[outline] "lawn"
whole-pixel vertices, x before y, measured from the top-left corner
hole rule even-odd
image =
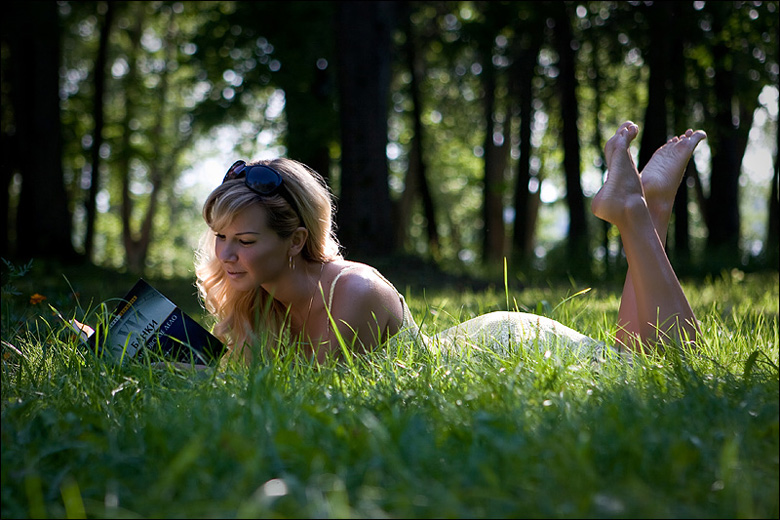
[[[87,317],[104,300],[122,295],[135,278],[102,272],[35,270],[4,282],[2,302],[2,518],[201,518],[206,517],[445,518],[667,518],[692,517],[727,518],[778,517],[780,405],[778,367],[778,273],[729,273],[683,284],[705,333],[697,352],[669,351],[629,362],[613,357],[597,364],[568,354],[526,348],[500,356],[469,349],[444,358],[409,345],[331,366],[315,366],[271,356],[251,366],[199,371],[154,368],[144,364],[114,366],[79,347],[47,309],[49,303],[70,316]],[[558,283],[507,289],[501,283],[476,285],[452,278],[425,288],[418,279],[389,276],[406,296],[416,319],[429,334],[486,311],[510,308],[546,315],[600,340],[612,342],[619,298],[619,287]],[[154,280],[155,284],[206,325],[189,280]]]

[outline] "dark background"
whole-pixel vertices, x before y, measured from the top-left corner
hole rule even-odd
[[[642,129],[636,148],[640,168],[658,146],[688,128],[704,128],[710,152],[705,173],[692,160],[677,201],[667,248],[679,273],[710,273],[728,269],[778,269],[777,158],[778,2],[268,2],[8,2],[2,21],[2,257],[14,262],[55,261],[67,265],[96,265],[130,275],[190,276],[193,244],[202,198],[181,188],[182,174],[198,160],[191,151],[220,127],[235,130],[235,154],[245,158],[258,153],[258,136],[270,131],[276,148],[327,176],[338,199],[339,236],[349,258],[370,258],[397,266],[396,258],[413,258],[409,268],[422,265],[472,274],[499,273],[506,257],[512,279],[560,274],[606,278],[622,275],[625,266],[616,232],[590,215],[586,175],[604,168],[600,155],[604,142],[622,121],[632,118]],[[746,184],[743,161],[757,112],[774,113],[764,125],[774,163],[771,184],[753,204],[767,215],[759,248],[743,241],[740,191]],[[561,187],[559,205],[566,218],[565,238],[547,248],[541,262],[538,247],[546,232],[538,186],[545,181]],[[282,116],[271,115],[273,92],[285,96]],[[768,108],[759,101],[769,85],[776,90]]]

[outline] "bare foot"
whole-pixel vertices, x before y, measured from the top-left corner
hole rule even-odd
[[[640,175],[648,207],[653,211],[670,211],[677,191],[684,174],[685,170],[694,150],[700,141],[707,137],[705,132],[701,130],[694,131],[689,128],[683,135],[674,137],[656,151],[645,166]]]
[[[621,125],[613,137],[609,139],[605,146],[605,157],[607,165],[607,177],[602,187],[593,199],[591,208],[594,215],[619,227],[624,217],[627,208],[635,204],[645,204],[642,182],[629,149],[629,145],[638,134],[638,128],[634,123],[627,121]]]

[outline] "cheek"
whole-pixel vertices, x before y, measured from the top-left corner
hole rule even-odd
[[[271,247],[257,247],[243,250],[240,255],[242,262],[253,271],[258,274],[262,273],[263,277],[271,276],[272,277],[282,269],[287,267],[287,260],[283,253],[276,249]]]

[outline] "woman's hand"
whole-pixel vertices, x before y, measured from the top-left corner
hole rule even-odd
[[[85,341],[94,334],[95,330],[89,326],[78,321],[73,318],[70,323],[74,330],[81,335],[81,339]]]

